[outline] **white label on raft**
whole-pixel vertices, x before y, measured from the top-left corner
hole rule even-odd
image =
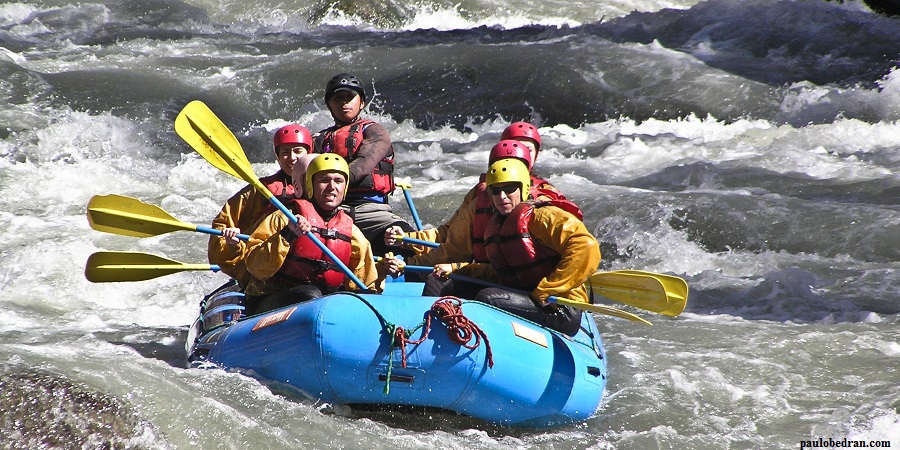
[[[519,323],[511,322],[514,332],[516,336],[524,339],[546,348],[548,347],[546,335],[540,331]]]
[[[297,308],[296,305],[290,309],[273,314],[265,317],[259,320],[252,329],[251,331],[256,331],[263,328],[279,323],[286,321]]]

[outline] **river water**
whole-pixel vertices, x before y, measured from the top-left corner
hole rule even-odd
[[[4,448],[184,448],[715,449],[799,448],[805,440],[900,445],[900,21],[874,14],[858,1],[588,0],[360,0],[303,2],[263,0],[101,0],[97,1],[39,0],[0,4],[0,349],[0,445]],[[331,124],[321,99],[325,80],[343,70],[364,78],[372,98],[367,114],[389,128],[397,151],[398,178],[408,182],[422,221],[435,226],[446,220],[486,166],[487,153],[507,123],[525,119],[538,124],[545,143],[536,170],[582,206],[587,226],[603,244],[604,269],[640,269],[683,276],[692,288],[687,311],[675,320],[632,309],[653,322],[652,328],[605,316],[596,317],[609,353],[609,388],[599,414],[584,423],[552,430],[522,430],[491,426],[446,414],[357,411],[298,400],[236,373],[184,368],[183,340],[203,294],[226,281],[221,273],[185,272],[144,282],[91,284],[82,276],[87,256],[99,250],[143,251],[188,263],[205,263],[206,235],[184,231],[143,239],[94,232],[84,216],[93,195],[122,194],[157,205],[184,222],[207,225],[226,198],[243,186],[196,155],[173,131],[174,117],[189,100],[203,99],[235,133],[259,175],[274,172],[269,133],[283,124],[299,121],[315,131]],[[394,209],[410,218],[399,192]]]

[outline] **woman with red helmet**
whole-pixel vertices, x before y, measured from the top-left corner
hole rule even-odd
[[[535,126],[527,122],[520,121],[511,124],[505,128],[501,135],[501,140],[513,140],[521,142],[528,147],[531,153],[531,163],[529,167],[530,170],[537,158],[537,155],[540,150],[541,144],[540,134]]]
[[[247,249],[246,244],[235,237],[243,230],[252,230],[259,221],[274,210],[270,201],[251,186],[248,185],[228,199],[212,223],[212,228],[223,230],[223,236],[210,236],[208,247],[208,258],[210,263],[219,265],[222,271],[235,279],[243,289],[253,277],[248,273],[244,260],[244,256]],[[313,142],[310,132],[303,126],[292,124],[277,129],[273,137],[273,148],[279,168],[277,172],[259,180],[280,200],[294,199],[294,191],[290,174],[294,165],[300,157],[313,151]]]

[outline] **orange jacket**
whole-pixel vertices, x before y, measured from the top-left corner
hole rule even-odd
[[[241,233],[249,234],[273,207],[268,199],[251,186],[247,185],[227,200],[219,213],[212,222],[211,228],[222,230],[222,229],[235,227],[240,229]],[[208,245],[208,259],[210,263],[219,265],[222,272],[234,278],[242,287],[246,287],[252,277],[248,272],[244,263],[244,257],[249,243],[241,241],[237,246],[231,246],[226,243],[224,238],[220,236],[211,236]],[[289,185],[292,181],[284,172],[279,170],[276,174],[260,179],[265,184],[279,182]]]

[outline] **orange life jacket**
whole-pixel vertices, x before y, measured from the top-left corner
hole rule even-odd
[[[361,119],[342,127],[334,126],[326,130],[317,137],[316,148],[320,149],[321,153],[335,153],[345,158],[348,162],[352,162],[357,156],[357,152],[363,141],[363,134],[366,127],[375,122],[371,120]],[[376,193],[380,195],[389,195],[394,191],[395,187],[393,176],[394,166],[394,154],[392,149],[391,152],[377,164],[371,173],[366,175],[360,182],[350,186],[349,193]]]
[[[512,287],[523,288],[530,291],[537,287],[539,282],[554,271],[561,259],[561,255],[554,250],[532,239],[528,226],[536,207],[531,202],[522,202],[506,217],[496,213],[488,223],[485,233],[485,249],[492,266],[497,272],[503,285]]]
[[[312,284],[326,291],[334,291],[343,283],[345,275],[307,235],[301,235],[292,242],[290,251],[282,266],[275,276],[281,281],[289,285]],[[339,209],[332,219],[326,222],[311,203],[304,199],[292,199],[288,206],[306,218],[312,226],[312,232],[347,266],[350,262],[350,256],[352,251],[351,240],[353,222],[350,216]]]

